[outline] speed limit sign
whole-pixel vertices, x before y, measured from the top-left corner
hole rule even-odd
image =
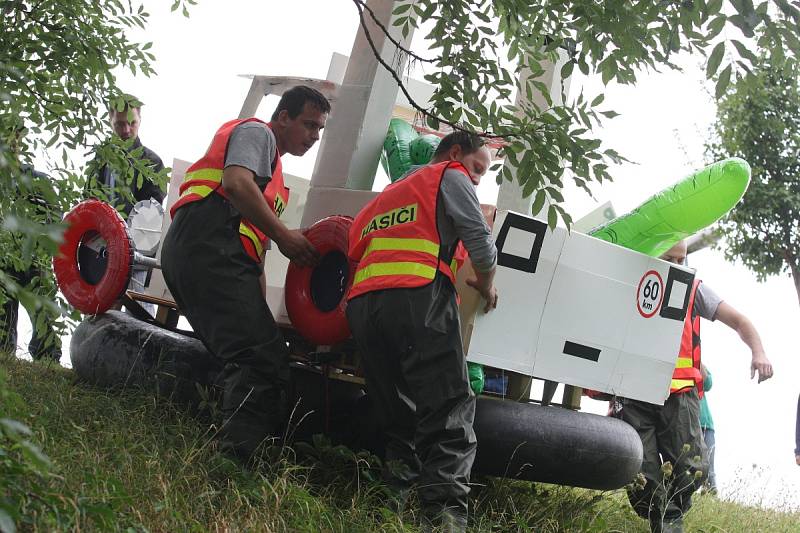
[[[655,315],[661,307],[664,296],[664,286],[663,281],[659,273],[653,269],[644,274],[638,285],[636,301],[638,312],[645,318],[649,318]]]

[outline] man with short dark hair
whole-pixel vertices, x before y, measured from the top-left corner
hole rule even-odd
[[[135,165],[143,163],[157,173],[163,171],[164,167],[162,160],[154,151],[143,145],[139,137],[139,130],[141,122],[141,103],[133,95],[125,95],[126,105],[119,110],[112,104],[109,108],[109,118],[114,134],[121,139],[133,143],[127,148],[128,153],[141,152],[135,164],[132,157],[128,157],[133,171],[129,178],[123,178],[117,170],[106,164],[99,168],[96,175],[90,175],[85,187],[88,194],[103,198],[120,211],[126,219],[130,215],[136,202],[152,199],[161,205],[165,196],[165,191],[148,177],[143,176],[139,184],[140,172]],[[142,293],[145,289],[149,274],[152,269],[134,264],[128,289]],[[148,303],[139,303],[148,312],[153,315],[155,307]],[[133,199],[120,193],[120,189],[129,189]],[[117,309],[121,307],[121,302],[114,305]]]
[[[331,106],[322,93],[301,85],[285,92],[270,123],[255,118],[228,121],[218,129],[205,155],[187,170],[178,199],[171,209],[172,222],[163,242],[161,261],[164,278],[179,308],[210,352],[225,364],[219,378],[223,387],[221,441],[222,450],[244,461],[250,460],[262,442],[277,435],[282,425],[289,368],[287,347],[265,300],[263,262],[270,238],[284,255],[301,266],[314,264],[319,253],[299,230],[289,230],[279,219],[288,201],[289,193],[283,182],[281,156],[287,153],[301,157],[319,138]]]
[[[472,260],[477,279],[468,281],[486,300],[485,312],[497,306],[497,293],[493,284],[497,252],[474,190],[490,163],[490,154],[478,136],[459,132],[444,137],[430,163],[395,181],[360,211],[350,230],[349,258],[359,262],[348,298],[347,317],[362,358],[368,395],[372,399],[387,439],[385,476],[399,506],[403,505],[412,486],[416,486],[426,525],[444,527],[446,531],[465,531],[470,473],[477,446],[474,432],[475,396],[470,387],[460,333],[453,264],[457,246],[462,240]]]
[[[102,190],[109,202],[115,207],[120,206],[125,216],[129,215],[133,207],[134,203],[152,198],[160,204],[163,200],[166,192],[149,178],[143,178],[141,186],[138,182],[139,173],[135,168],[129,185],[133,200],[119,195],[115,189],[123,185],[117,171],[104,164],[95,176],[91,176],[87,186],[89,192],[98,192]],[[131,103],[119,111],[112,106],[109,110],[109,119],[114,133],[124,141],[133,140],[129,151],[141,149],[142,153],[139,159],[145,161],[157,173],[165,169],[161,158],[152,150],[142,144],[138,134],[141,122],[141,105],[135,105],[139,102],[133,96],[127,95]]]

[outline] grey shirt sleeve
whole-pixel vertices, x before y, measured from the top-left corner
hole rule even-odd
[[[272,177],[272,163],[276,155],[276,144],[273,132],[264,124],[252,121],[240,124],[233,131],[229,139],[225,162],[225,168],[232,165],[244,167],[252,171],[257,177],[256,181],[262,188]]]
[[[701,282],[695,294],[694,308],[697,312],[699,316],[708,320],[714,321],[717,310],[723,300],[709,287],[704,283]]]
[[[492,239],[490,230],[484,219],[477,196],[475,188],[470,179],[463,172],[453,169],[446,169],[440,187],[440,206],[437,213],[437,218],[442,244],[449,244],[460,238],[467,250],[475,270],[482,272],[488,272],[495,266],[497,255],[497,249]]]

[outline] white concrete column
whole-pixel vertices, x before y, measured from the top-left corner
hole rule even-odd
[[[378,166],[380,153],[397,95],[398,87],[391,75],[376,59],[362,28],[359,26],[336,103],[328,120],[312,177],[312,189],[320,187],[346,187],[370,190]],[[397,61],[396,48],[372,20],[366,10],[364,14],[372,41],[386,63],[393,66],[401,76],[406,60]],[[391,35],[405,47],[409,47],[413,30],[403,39],[400,28],[391,26],[392,14],[396,2],[389,0],[369,0],[366,5],[372,9],[383,26],[389,29]]]
[[[536,194],[533,194],[527,198],[523,198],[523,188],[517,180],[517,170],[507,157],[504,165],[511,168],[514,178],[511,182],[504,180],[499,189],[497,203],[498,209],[504,209],[516,211],[525,214],[529,214]],[[563,50],[559,50],[559,58],[556,63],[546,62],[541,65],[545,71],[538,79],[548,87],[554,106],[563,103],[561,96],[561,80],[560,73],[563,65],[567,59],[567,55]],[[520,108],[523,104],[531,102],[543,109],[547,109],[547,102],[541,93],[537,89],[532,92],[532,100],[528,100],[525,89],[525,84],[529,76],[529,72],[526,68],[520,75],[516,100],[516,106]],[[568,98],[571,81],[571,77],[564,80],[564,93]],[[540,213],[545,213],[548,206],[546,201]],[[519,160],[523,154],[519,154]]]

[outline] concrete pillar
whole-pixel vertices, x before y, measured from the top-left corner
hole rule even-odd
[[[523,198],[523,188],[516,179],[517,175],[516,169],[507,158],[504,165],[511,168],[514,180],[510,182],[504,180],[499,189],[497,203],[498,209],[504,209],[516,211],[525,214],[529,214],[535,195],[533,194],[527,198]],[[548,61],[542,64],[545,71],[538,79],[548,87],[554,105],[562,104],[561,93],[561,79],[560,74],[562,66],[568,60],[565,51],[559,50],[559,59],[554,63]],[[534,103],[542,109],[547,109],[547,103],[540,91],[534,90],[532,94],[533,98],[529,101],[524,87],[529,76],[529,72],[526,68],[520,76],[516,101],[518,107],[529,102]],[[568,98],[571,81],[569,77],[564,83],[564,93]],[[548,205],[546,202],[540,213],[545,213]]]
[[[339,93],[339,98],[328,120],[312,177],[312,188],[323,187],[345,187],[364,190],[371,189],[377,167],[381,150],[397,95],[398,87],[391,75],[376,59],[362,28],[359,26]],[[384,61],[393,66],[401,76],[405,66],[405,59],[397,61],[396,48],[365,12],[365,16],[372,40]],[[391,26],[392,12],[397,2],[387,0],[371,0],[366,3],[375,13],[377,18],[404,47],[409,46],[413,31],[404,39],[399,28]]]

